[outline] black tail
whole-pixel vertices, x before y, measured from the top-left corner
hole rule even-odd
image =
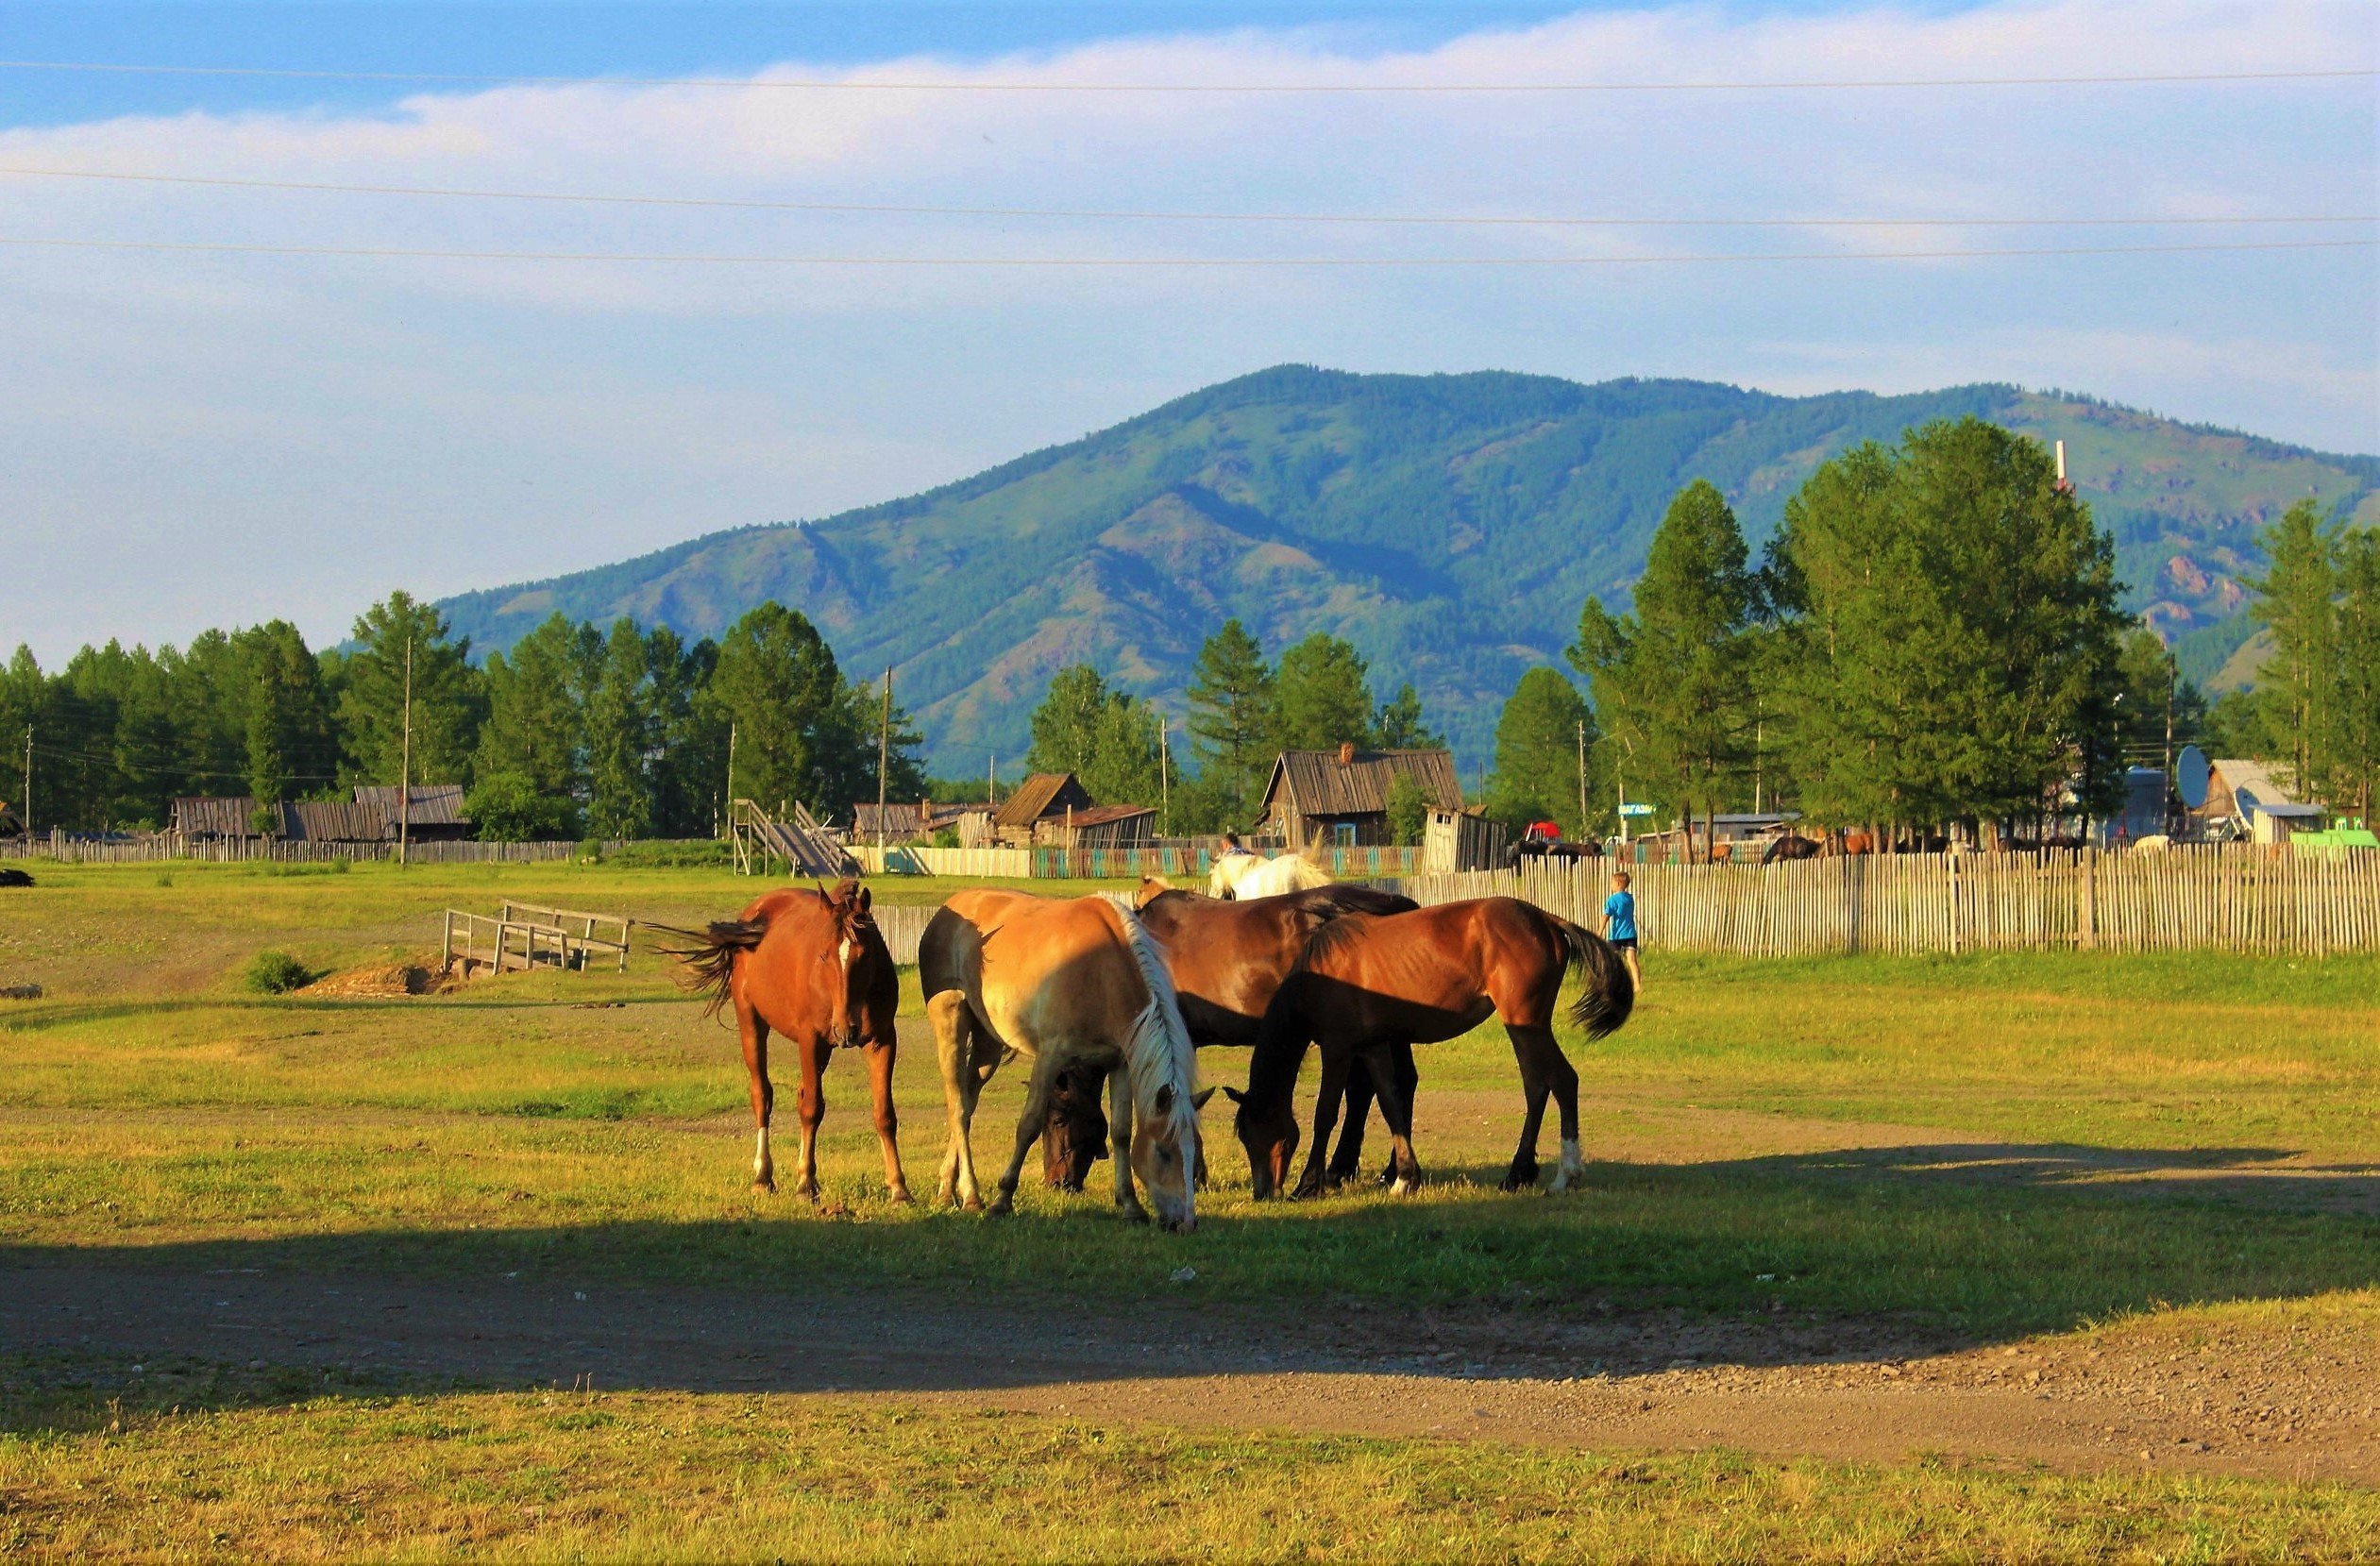
[[[1549,913],[1544,915],[1568,950],[1568,967],[1578,971],[1583,981],[1581,992],[1570,1009],[1569,1019],[1592,1038],[1600,1038],[1621,1028],[1631,1013],[1635,997],[1634,982],[1618,951],[1600,935]]]
[[[689,948],[659,947],[660,951],[678,960],[683,968],[675,979],[681,988],[691,994],[708,996],[704,1017],[715,1017],[729,1002],[735,954],[756,949],[768,931],[768,922],[764,919],[751,921],[714,921],[701,931],[649,924],[646,928],[696,943]]]

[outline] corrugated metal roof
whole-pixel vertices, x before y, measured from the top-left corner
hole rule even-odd
[[[1024,828],[1048,816],[1062,815],[1070,799],[1078,812],[1092,807],[1091,799],[1071,772],[1032,774],[1002,806],[994,817],[996,826]]]
[[[410,823],[418,826],[462,825],[469,822],[463,785],[455,783],[414,785],[410,791]],[[358,785],[354,790],[356,803],[383,811],[393,835],[398,814],[399,789],[393,785]]]
[[[1286,787],[1289,804],[1302,817],[1327,817],[1384,813],[1391,781],[1402,774],[1420,783],[1430,807],[1460,811],[1463,804],[1460,781],[1450,751],[1441,749],[1355,752],[1351,761],[1342,766],[1339,750],[1284,750],[1277,759],[1262,801],[1269,813]]]

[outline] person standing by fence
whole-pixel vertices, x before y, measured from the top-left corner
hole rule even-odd
[[[1639,996],[1644,992],[1639,954],[1638,932],[1635,919],[1635,899],[1630,891],[1631,878],[1627,871],[1615,871],[1610,878],[1611,892],[1605,901],[1599,932],[1620,953]]]

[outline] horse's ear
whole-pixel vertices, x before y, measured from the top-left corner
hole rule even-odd
[[[855,905],[862,913],[869,913],[872,907],[872,890],[863,883],[856,887]]]
[[[1193,1094],[1191,1100],[1194,1108],[1202,1111],[1218,1089],[1211,1086]]]
[[[1224,1084],[1222,1090],[1229,1102],[1236,1105],[1242,1104],[1246,1102],[1244,1096],[1241,1091]]]

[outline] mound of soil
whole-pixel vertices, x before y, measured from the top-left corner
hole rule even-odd
[[[360,967],[329,974],[305,986],[296,993],[314,998],[384,999],[444,993],[455,986],[456,980],[436,973],[433,966],[423,963],[401,963]]]

